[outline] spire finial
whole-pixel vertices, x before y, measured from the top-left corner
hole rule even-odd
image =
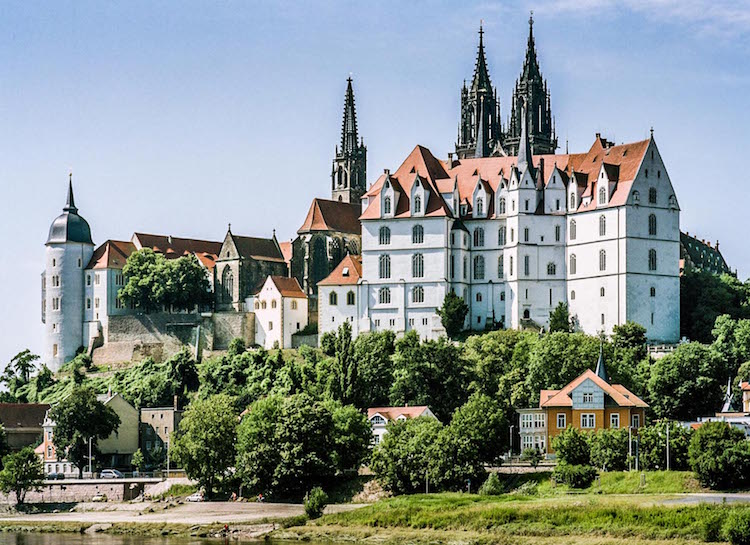
[[[77,209],[75,205],[74,198],[72,183],[72,170],[69,174],[69,184],[67,197],[65,206],[63,210],[67,212],[77,213]]]
[[[231,223],[228,223],[228,233],[231,233]]]
[[[650,129],[650,135],[652,139],[653,137],[654,130],[652,125]]]

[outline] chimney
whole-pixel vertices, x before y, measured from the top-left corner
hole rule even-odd
[[[384,173],[386,176],[390,174],[390,170],[386,168],[384,168]]]
[[[178,396],[179,395],[175,394],[173,400],[173,407],[175,411],[178,410]]]

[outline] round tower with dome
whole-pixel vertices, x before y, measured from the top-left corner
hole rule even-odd
[[[52,222],[46,244],[46,265],[42,281],[42,318],[45,328],[44,362],[54,371],[73,358],[84,343],[85,268],[92,256],[94,249],[90,227],[87,221],[79,215],[74,200],[71,175],[69,181],[67,200],[62,214]]]

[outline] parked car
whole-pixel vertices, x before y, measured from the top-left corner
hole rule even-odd
[[[93,502],[107,502],[107,498],[106,494],[98,493],[90,500]]]
[[[100,474],[100,478],[105,479],[117,479],[124,478],[124,475],[119,471],[115,469],[103,469]]]
[[[190,495],[185,498],[185,501],[190,502],[202,502],[204,501],[204,497],[202,492],[197,492],[195,493]]]
[[[65,475],[62,473],[51,473],[47,475],[47,480],[61,480],[65,479]]]

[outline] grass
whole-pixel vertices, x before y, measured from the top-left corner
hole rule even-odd
[[[616,494],[675,494],[701,492],[705,491],[695,478],[692,472],[670,471],[659,471],[643,472],[645,476],[642,486],[642,472],[624,472],[600,472],[598,483],[596,480],[589,488],[582,490],[572,490],[563,485],[554,485],[551,481],[551,472],[541,472],[517,475],[503,475],[506,483],[506,493],[526,482],[532,481],[537,483],[538,495],[543,496],[565,495],[572,493],[593,493],[609,495]]]
[[[183,497],[188,496],[198,491],[198,486],[194,484],[172,484],[167,491],[152,498],[154,500],[162,500],[171,497]]]

